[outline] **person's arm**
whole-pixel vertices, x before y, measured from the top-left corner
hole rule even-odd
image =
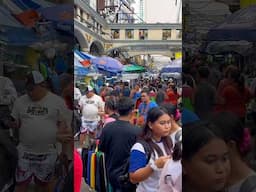
[[[63,101],[62,99],[58,101],[58,107],[59,115],[57,121],[58,121],[57,125],[57,129],[58,128],[56,137],[57,141],[61,143],[62,145],[62,153],[66,155],[70,161],[72,158],[72,154],[73,156],[72,149],[73,137],[71,124],[72,124],[73,111],[69,110],[65,104],[64,99]]]
[[[135,172],[130,172],[129,177],[130,175],[130,181],[135,184],[141,182],[145,180],[155,171],[159,170],[159,169],[164,167],[166,161],[167,162],[170,158],[170,156],[163,156],[153,161],[151,160],[149,163],[149,164],[142,168],[137,169]]]
[[[98,145],[99,151],[104,152],[105,152],[106,148],[105,150],[105,139],[106,135],[105,137],[106,133],[106,127],[108,126],[107,124],[104,128],[103,130],[102,128],[102,132],[100,136],[99,143],[99,147]]]
[[[83,111],[83,96],[81,96],[78,102],[78,107],[81,112]]]
[[[130,98],[133,98],[135,93],[134,89],[133,89],[130,94]]]

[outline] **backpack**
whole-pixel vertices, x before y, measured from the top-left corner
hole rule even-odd
[[[125,160],[125,162],[121,168],[121,175],[120,175],[118,180],[120,185],[122,188],[123,189],[132,191],[133,189],[135,192],[137,185],[130,182],[129,174],[129,170],[130,156],[129,158]],[[149,145],[146,141],[142,140],[138,140],[137,143],[139,143],[143,145],[147,159],[146,163],[148,163],[150,159],[152,152],[152,151]]]
[[[242,184],[240,188],[239,192],[256,192],[256,175],[251,175],[253,176],[248,177]]]

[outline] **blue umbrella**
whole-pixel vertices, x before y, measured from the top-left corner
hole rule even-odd
[[[123,71],[123,65],[120,63],[121,62],[113,58],[105,56],[101,56],[103,57],[99,57],[93,58],[91,59],[91,63],[97,67],[98,69],[103,70],[109,72],[115,73],[119,73]]]
[[[247,8],[242,9],[229,16],[224,23],[223,23],[217,27],[210,30],[207,35],[207,40],[212,41],[237,41],[241,40],[252,41],[256,41],[256,21],[255,23],[256,17],[256,5],[254,5]]]

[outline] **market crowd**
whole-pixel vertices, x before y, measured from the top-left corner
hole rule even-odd
[[[133,82],[133,88],[130,81],[120,81],[110,85],[107,83],[100,88],[98,92],[92,86],[88,85],[84,87],[77,85],[74,91],[74,97],[76,105],[77,117],[81,119],[81,123],[76,130],[76,136],[79,136],[79,146],[76,152],[77,156],[81,158],[79,165],[80,173],[75,178],[75,182],[80,183],[83,175],[85,181],[88,181],[87,174],[83,174],[88,170],[86,159],[88,151],[96,148],[105,154],[106,166],[108,185],[108,190],[129,192],[136,191],[181,191],[182,173],[181,162],[182,146],[181,115],[179,107],[181,94],[178,80],[172,79],[163,80],[159,78],[157,79],[140,79]],[[75,185],[76,191],[80,191],[80,185]],[[92,188],[97,190],[94,185]]]
[[[235,63],[231,64],[221,64],[209,62],[200,55],[189,59],[183,66],[182,95],[182,108],[194,113],[200,120],[187,124],[183,124],[183,153],[182,157],[183,175],[183,191],[216,191],[222,192],[256,191],[255,158],[255,125],[256,121],[255,110],[255,77],[250,83],[246,77],[246,71]]]

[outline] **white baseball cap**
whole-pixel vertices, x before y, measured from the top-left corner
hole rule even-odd
[[[26,84],[35,84],[33,85],[39,84],[45,81],[45,80],[42,74],[38,71],[34,71],[36,70],[29,72],[26,78]]]
[[[87,84],[85,91],[86,92],[90,92],[94,90],[92,86],[88,85]]]

